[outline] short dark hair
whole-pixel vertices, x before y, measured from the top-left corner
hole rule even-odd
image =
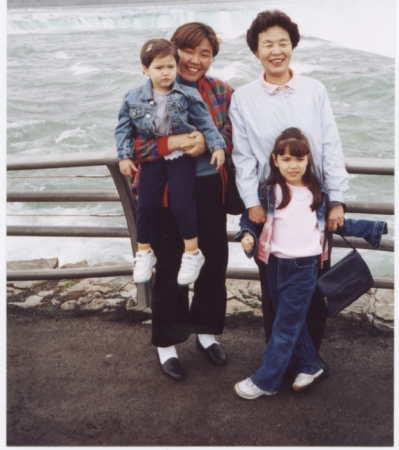
[[[214,57],[218,54],[220,46],[220,39],[216,35],[215,31],[209,26],[200,22],[191,22],[182,25],[177,28],[171,38],[171,40],[178,49],[184,49],[186,48],[193,49],[197,46],[204,40],[208,40],[212,48],[212,56]]]
[[[141,50],[140,56],[141,62],[144,66],[148,68],[152,62],[156,57],[164,57],[172,54],[178,65],[180,58],[178,54],[177,49],[173,43],[165,39],[151,39],[144,44]]]
[[[249,47],[254,54],[258,48],[258,40],[259,34],[265,31],[272,26],[279,26],[288,32],[293,49],[299,44],[300,36],[297,24],[291,21],[290,17],[283,12],[278,10],[273,10],[269,11],[264,11],[259,13],[252,23],[250,27],[247,31],[246,39]]]

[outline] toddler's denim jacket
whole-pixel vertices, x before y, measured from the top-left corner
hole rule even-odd
[[[167,96],[167,108],[172,128],[172,134],[188,133],[197,130],[203,133],[207,146],[211,153],[217,149],[226,147],[225,141],[215,126],[206,106],[197,90],[193,88],[179,84],[175,81]],[[155,116],[156,106],[154,99],[151,80],[149,79],[146,84],[128,91],[125,95],[119,112],[118,123],[115,131],[118,159],[132,158],[134,147],[134,136],[143,135],[150,139],[160,137],[150,129]]]

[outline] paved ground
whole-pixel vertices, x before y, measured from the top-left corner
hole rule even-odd
[[[252,374],[259,364],[264,348],[261,318],[244,315],[229,318],[220,341],[228,353],[229,363],[224,367],[213,366],[196,350],[194,336],[178,347],[180,358],[190,377],[182,383],[166,379],[157,365],[154,350],[150,343],[150,326],[141,324],[141,319],[132,314],[61,315],[41,314],[15,309],[8,313],[8,343],[7,444],[11,446],[111,445],[150,446],[393,446],[393,337],[365,325],[329,320],[322,355],[331,365],[331,377],[316,382],[306,393],[294,393],[286,377],[277,396],[249,401],[239,398],[233,391],[234,383]]]

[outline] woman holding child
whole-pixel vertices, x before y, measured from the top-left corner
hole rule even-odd
[[[215,365],[225,365],[227,355],[213,336],[223,334],[226,305],[225,279],[228,257],[228,250],[224,202],[226,173],[222,165],[224,154],[220,149],[230,153],[232,149],[231,125],[228,115],[232,89],[229,85],[206,75],[214,57],[219,53],[219,41],[213,29],[201,23],[189,23],[179,27],[170,39],[177,51],[177,57],[168,51],[153,55],[157,46],[144,46],[143,51],[148,60],[148,68],[142,58],[143,68],[151,77],[150,69],[159,70],[159,63],[165,63],[165,68],[176,63],[177,69],[176,83],[173,77],[164,75],[168,85],[165,91],[171,123],[164,133],[152,128],[140,135],[140,128],[135,128],[131,120],[134,109],[127,93],[122,105],[116,132],[120,170],[125,176],[132,176],[139,162],[140,167],[135,180],[134,192],[139,192],[139,204],[144,195],[141,184],[141,170],[153,172],[152,165],[157,164],[165,171],[188,156],[195,160],[193,193],[196,223],[185,236],[172,210],[175,201],[172,197],[170,173],[166,177],[169,192],[162,207],[158,207],[155,215],[156,225],[154,237],[143,235],[137,242],[149,245],[140,249],[150,255],[145,263],[149,273],[155,263],[156,274],[152,295],[152,342],[157,348],[157,353],[161,368],[166,375],[175,380],[183,380],[187,376],[178,358],[175,345],[186,341],[192,332],[197,334],[197,346]],[[147,114],[154,114],[157,92],[162,91],[151,76],[152,85],[140,96],[140,101],[146,102]],[[188,300],[188,283],[196,279],[191,307]],[[145,180],[145,190],[151,189],[154,175]],[[196,264],[192,280],[184,276]],[[189,120],[201,116],[206,123],[203,128],[200,121]],[[187,194],[178,188],[172,196]],[[177,157],[178,151],[184,151],[184,156]],[[160,60],[172,55],[166,63]],[[142,278],[142,283],[148,279],[148,274]],[[164,206],[170,200],[171,208]],[[190,128],[187,122],[196,126]]]

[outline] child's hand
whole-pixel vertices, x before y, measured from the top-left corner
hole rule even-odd
[[[220,169],[223,164],[225,160],[225,154],[224,149],[220,149],[222,148],[215,150],[212,155],[211,162],[209,163],[214,164],[215,162],[217,163],[216,168],[218,170]]]
[[[242,238],[241,242],[242,248],[243,246],[244,251],[249,252],[252,248],[254,245],[254,239],[252,235],[251,234],[247,234]]]
[[[132,159],[127,158],[120,161],[119,160],[119,165],[120,171],[123,175],[129,177],[133,177],[135,172],[137,172],[137,168],[131,160]]]

